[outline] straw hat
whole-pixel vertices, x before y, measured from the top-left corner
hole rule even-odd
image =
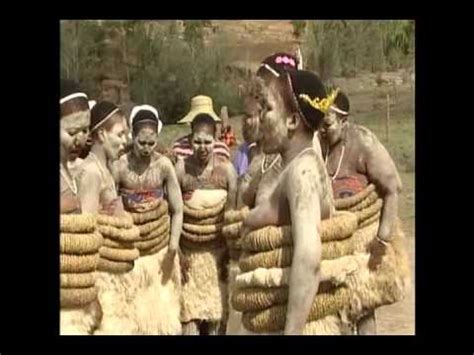
[[[178,122],[178,124],[191,123],[196,116],[201,113],[205,113],[210,115],[216,122],[222,122],[218,115],[214,112],[213,107],[212,99],[207,96],[200,95],[192,98],[191,103],[191,109],[187,115]]]

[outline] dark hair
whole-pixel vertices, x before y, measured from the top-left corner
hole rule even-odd
[[[90,128],[93,138],[96,137],[97,131],[92,131],[95,126],[107,118],[107,119],[100,127],[107,131],[109,131],[115,124],[120,122],[123,120],[124,116],[120,109],[114,104],[110,102],[106,101],[101,101],[94,106],[91,111],[91,121]],[[115,109],[116,111],[112,116],[108,117]]]
[[[327,95],[324,85],[318,76],[311,72],[300,70],[289,70],[288,72],[281,76],[277,82],[286,109],[291,112],[298,112],[308,127],[313,131],[317,129],[325,116],[325,113],[309,104],[306,100],[299,96],[303,94],[307,95],[312,99],[318,98],[321,99],[325,98]]]
[[[132,127],[132,134],[135,135],[143,128],[146,127],[148,127],[152,129],[157,133],[158,133],[158,123],[155,123],[149,120],[147,120],[143,121],[135,122]]]
[[[158,132],[158,117],[152,112],[148,110],[141,110],[133,117],[132,128],[132,133],[135,135],[141,128],[146,126],[151,128]]]
[[[133,120],[132,125],[134,125],[142,121],[152,121],[158,125],[158,117],[152,112],[148,110],[143,109],[139,111],[138,111],[134,117]]]
[[[339,91],[335,99],[334,104],[340,109],[349,113],[350,108],[350,104],[349,100],[347,96],[344,92],[340,91]]]
[[[199,113],[201,114],[196,115],[192,122],[191,123],[191,127],[193,131],[198,127],[201,126],[206,126],[206,125],[211,127],[213,131],[214,136],[216,132],[216,123],[212,116],[208,114],[204,113]]]

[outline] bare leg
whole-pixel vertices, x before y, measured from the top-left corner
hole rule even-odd
[[[200,335],[199,329],[199,325],[197,321],[189,321],[191,322],[183,323],[183,335]]]
[[[220,323],[219,321],[218,330],[218,334],[216,335],[226,335],[226,330],[227,324],[222,321]]]
[[[340,327],[341,333],[341,335],[353,335],[355,334],[354,327],[356,327],[351,325],[353,324],[342,323]]]
[[[376,329],[375,312],[371,311],[360,319],[357,324],[357,329],[358,335],[376,335]]]
[[[209,322],[208,325],[208,335],[219,335],[219,330],[221,327],[221,322]]]

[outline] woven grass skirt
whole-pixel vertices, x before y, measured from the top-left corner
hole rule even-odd
[[[182,322],[188,322],[194,320],[204,320],[212,322],[220,322],[225,312],[224,308],[227,304],[227,286],[225,280],[221,279],[223,263],[225,252],[224,247],[219,249],[203,250],[182,250],[189,262],[188,282],[183,285],[181,297],[182,303],[182,309],[181,318]]]

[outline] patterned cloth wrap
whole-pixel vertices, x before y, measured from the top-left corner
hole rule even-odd
[[[116,198],[107,203],[103,202],[100,207],[99,213],[102,214],[111,216],[115,216],[120,215],[122,211],[120,203],[120,198]]]
[[[136,190],[121,189],[121,193],[122,199],[124,206],[127,211],[136,212],[145,212],[154,209],[156,206],[156,201],[163,198],[164,194],[162,189]]]
[[[353,175],[351,176],[345,176],[339,177],[332,181],[332,185],[333,193],[334,198],[337,199],[349,197],[365,189],[368,184],[368,180],[362,175]]]
[[[81,212],[81,206],[80,201],[76,195],[74,195],[72,191],[68,190],[61,193],[60,206],[62,215],[63,214],[80,214]]]
[[[79,199],[77,195],[71,190],[62,176],[60,176],[60,206],[61,214],[81,214],[81,204]]]
[[[191,200],[192,196],[193,196],[194,190],[187,190],[182,192],[182,196],[184,201],[188,201]]]

